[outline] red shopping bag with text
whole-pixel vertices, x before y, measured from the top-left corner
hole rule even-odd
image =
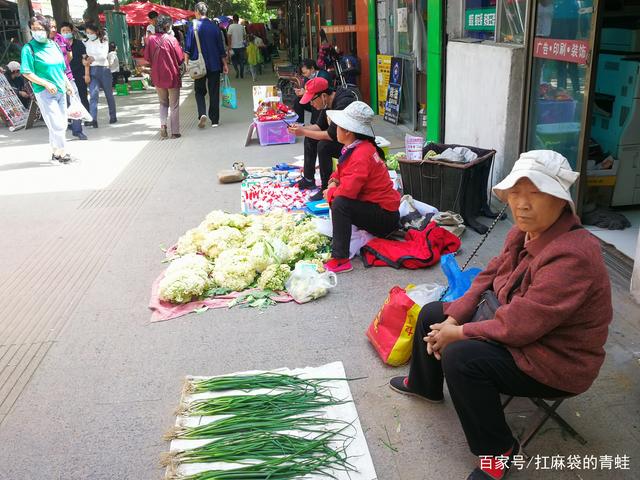
[[[418,317],[421,307],[406,295],[406,290],[398,286],[394,286],[390,291],[388,296],[380,310],[367,330],[366,335],[384,363],[393,366],[399,366],[408,362],[411,357],[413,338]]]

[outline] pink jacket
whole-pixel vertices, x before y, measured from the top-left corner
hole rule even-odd
[[[181,88],[181,83],[180,66],[184,61],[184,54],[178,42],[174,37],[167,34],[157,33],[149,36],[146,40],[146,44],[144,54],[144,58],[151,64],[151,77],[155,86],[161,88]]]

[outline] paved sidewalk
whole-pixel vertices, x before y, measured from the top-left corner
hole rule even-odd
[[[239,212],[239,184],[219,185],[215,173],[239,160],[250,166],[272,165],[303,153],[301,141],[293,145],[243,147],[251,110],[250,81],[233,82],[238,89],[240,109],[222,110],[220,128],[196,129],[195,102],[189,88],[183,89],[182,139],[160,141],[157,131],[155,92],[149,91],[117,98],[119,123],[110,127],[102,110],[100,129],[87,131],[91,141],[69,143],[69,151],[80,159],[76,164],[52,167],[41,163],[48,158],[46,128],[12,133],[0,128],[0,224],[4,226],[0,247],[0,359],[0,479],[157,479],[164,475],[157,462],[167,446],[161,435],[172,425],[184,374],[210,375],[253,369],[312,366],[342,359],[349,377],[367,377],[350,384],[380,480],[462,479],[474,465],[450,401],[434,406],[393,393],[387,386],[389,378],[407,370],[383,366],[363,334],[393,285],[443,281],[438,267],[414,272],[380,268],[365,271],[357,261],[355,272],[339,276],[339,286],[325,298],[303,306],[280,305],[261,312],[239,309],[210,311],[152,325],[147,307],[151,283],[162,269],[162,250],[215,208]],[[616,313],[603,372],[591,391],[563,404],[562,413],[590,441],[585,447],[564,436],[551,422],[529,447],[529,454],[631,455],[631,472],[536,472],[533,467],[512,477],[557,479],[638,478],[640,457],[638,355],[640,309],[631,302],[621,283],[615,283]],[[509,224],[502,221],[473,264],[483,265],[499,250]],[[525,402],[515,404],[508,418],[520,432],[530,410]],[[382,125],[378,131],[400,148],[404,134]],[[463,236],[464,259],[480,236],[470,232]],[[397,452],[384,446],[390,440]]]

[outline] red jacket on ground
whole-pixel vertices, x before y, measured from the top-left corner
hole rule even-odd
[[[349,158],[340,163],[331,177],[339,181],[339,185],[334,188],[329,188],[327,192],[327,199],[330,204],[336,196],[342,196],[351,199],[378,204],[382,209],[394,212],[399,210],[400,202],[400,195],[394,188],[384,161],[379,156],[374,145],[370,142],[364,141],[355,146]]]
[[[570,230],[580,223],[579,218],[566,211],[547,231],[525,244],[525,234],[516,227],[512,228],[505,241],[504,248],[475,279],[468,292],[461,298],[445,305],[444,312],[462,324],[464,335],[473,338],[484,338],[500,342],[508,348],[520,370],[542,383],[557,389],[578,394],[586,391],[596,378],[605,356],[604,346],[612,316],[611,287],[598,240],[585,229]],[[469,323],[483,291],[493,289],[502,304],[498,309],[493,319]],[[523,274],[522,280],[509,302],[506,297]]]

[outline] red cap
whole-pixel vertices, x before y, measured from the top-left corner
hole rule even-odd
[[[320,77],[316,77],[308,81],[305,86],[305,92],[300,100],[299,104],[308,104],[313,97],[328,90],[329,89],[329,85],[328,81],[324,78]]]

